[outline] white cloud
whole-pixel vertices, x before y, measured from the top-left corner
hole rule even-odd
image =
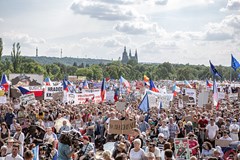
[[[75,14],[87,15],[93,18],[96,18],[102,20],[114,21],[119,20],[127,20],[142,19],[146,19],[146,17],[142,15],[141,15],[135,10],[126,6],[123,7],[119,5],[103,3],[99,2],[90,1],[86,0],[81,0],[83,1],[75,2],[71,5],[71,8]]]
[[[176,42],[172,41],[164,41],[156,40],[152,40],[146,43],[142,44],[140,48],[145,52],[150,53],[154,53],[156,54],[164,50],[174,50],[178,48]]]
[[[0,18],[0,22],[4,22],[4,19],[2,18]]]
[[[41,38],[38,38],[32,37],[29,35],[25,33],[20,33],[12,31],[10,32],[5,32],[0,34],[0,35],[3,39],[3,41],[5,41],[7,43],[14,44],[12,43],[18,42],[26,46],[34,46],[38,44],[42,44],[46,42],[45,39]]]
[[[107,39],[103,45],[106,47],[111,47],[109,48],[114,47],[119,47],[124,46],[124,44],[115,39]]]
[[[155,4],[160,5],[166,5],[168,2],[168,0],[156,0],[155,3]]]
[[[120,22],[116,25],[115,25],[114,29],[120,32],[122,32],[128,34],[144,34],[151,33],[155,34],[157,33],[161,35],[166,33],[166,31],[158,26],[158,24],[154,23],[147,22],[141,21],[127,21],[123,22]]]
[[[228,0],[228,2],[226,8],[226,9],[231,10],[240,10],[240,0]]]
[[[134,4],[138,1],[136,0],[98,0],[99,1],[107,3],[116,4],[126,5],[130,4]],[[98,1],[96,0],[94,0],[96,1]]]

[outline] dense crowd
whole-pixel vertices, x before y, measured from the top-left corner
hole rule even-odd
[[[172,160],[176,158],[174,153],[176,149],[174,143],[174,139],[179,138],[187,138],[190,155],[189,159],[193,160],[202,159],[216,160],[226,159],[231,160],[240,159],[240,146],[238,143],[240,135],[239,129],[240,119],[238,100],[231,100],[227,98],[221,101],[218,109],[214,108],[198,107],[194,105],[187,105],[182,108],[178,108],[178,99],[176,96],[174,100],[168,108],[151,108],[149,113],[143,113],[138,109],[139,101],[129,102],[127,104],[128,110],[118,111],[115,105],[106,103],[96,104],[89,103],[78,105],[65,104],[58,101],[38,101],[37,103],[25,106],[21,106],[18,99],[11,99],[10,103],[0,105],[0,114],[1,130],[0,135],[1,159],[12,160],[29,160],[33,159],[56,160],[86,159],[121,160]],[[136,122],[136,126],[130,135],[119,135],[109,133],[109,126],[110,120],[131,120]],[[215,144],[216,140],[223,140],[234,141],[235,147],[228,146],[224,147]],[[69,139],[66,133],[71,130],[81,133],[81,136],[76,139]],[[104,150],[104,145],[113,142],[111,150]],[[62,120],[59,128],[56,124],[58,120]],[[125,101],[124,97],[121,101]]]

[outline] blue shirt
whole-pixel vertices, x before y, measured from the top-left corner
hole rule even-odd
[[[60,143],[59,141],[58,146],[58,155],[57,159],[60,160],[72,160],[71,156],[70,159],[68,156],[71,152],[70,146],[66,144]]]

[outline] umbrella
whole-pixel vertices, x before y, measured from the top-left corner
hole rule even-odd
[[[63,125],[63,121],[66,121],[67,122],[67,126],[71,127],[71,124],[68,119],[64,118],[60,118],[56,120],[55,121],[55,125],[54,126],[57,132],[59,132],[60,129]]]

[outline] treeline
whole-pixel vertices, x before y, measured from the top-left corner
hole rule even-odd
[[[16,73],[25,73],[44,74],[44,76],[49,76],[53,80],[60,80],[67,77],[68,75],[85,76],[90,80],[100,80],[104,77],[107,77],[115,79],[119,79],[120,76],[122,76],[126,79],[131,80],[142,80],[144,74],[150,77],[154,80],[204,80],[208,78],[213,78],[208,66],[201,65],[179,64],[172,64],[167,62],[160,64],[138,64],[134,61],[130,61],[126,64],[122,64],[121,61],[111,61],[107,64],[101,63],[92,65],[83,63],[79,64],[75,62],[71,65],[66,65],[61,63],[45,64],[41,64],[32,59],[25,57],[21,56],[21,47],[19,43],[13,45],[13,47],[10,58],[1,59],[2,55],[2,44],[0,38],[0,72],[5,74]],[[216,66],[216,68],[223,76],[223,80],[230,80],[230,70],[232,73],[232,80],[238,80],[238,71],[234,71],[229,67],[220,66]]]

